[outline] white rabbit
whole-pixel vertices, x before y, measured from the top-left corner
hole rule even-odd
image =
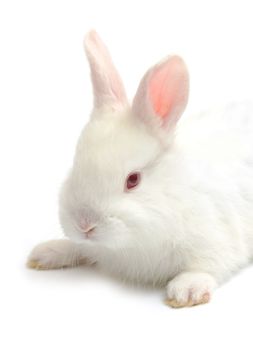
[[[84,262],[95,263],[108,272],[136,282],[167,285],[167,300],[170,305],[176,307],[188,306],[208,302],[215,287],[249,262],[253,254],[253,120],[249,114],[250,104],[235,104],[213,112],[179,120],[187,104],[189,85],[188,71],[183,61],[179,56],[169,56],[149,70],[141,81],[132,105],[128,104],[124,88],[107,50],[95,31],[91,31],[85,38],[85,47],[91,70],[94,94],[94,108],[89,122],[82,131],[77,147],[72,169],[62,188],[60,199],[60,219],[64,232],[69,239],[45,242],[34,248],[28,259],[28,266],[40,269],[58,268],[80,264]]]

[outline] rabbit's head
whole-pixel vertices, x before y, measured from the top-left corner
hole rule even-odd
[[[92,31],[85,37],[85,48],[90,66],[94,95],[94,108],[91,114],[90,120],[82,132],[78,142],[72,170],[63,186],[60,198],[60,216],[62,225],[66,235],[73,239],[80,241],[88,240],[92,243],[117,247],[130,241],[132,236],[141,236],[152,220],[150,215],[162,205],[161,198],[163,193],[165,168],[164,159],[173,145],[173,130],[187,103],[189,82],[187,70],[182,59],[176,55],[168,57],[150,69],[142,79],[132,105],[129,105],[122,82],[106,48],[96,32]]]

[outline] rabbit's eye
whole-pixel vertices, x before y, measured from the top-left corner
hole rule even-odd
[[[128,175],[126,182],[126,189],[129,190],[137,186],[139,183],[141,179],[141,176],[139,172],[134,172],[136,173],[132,173]]]

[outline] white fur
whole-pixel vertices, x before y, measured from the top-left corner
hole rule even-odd
[[[181,271],[202,271],[210,273],[219,281],[224,280],[240,267],[248,262],[253,252],[252,215],[253,193],[253,144],[249,128],[253,131],[253,123],[242,105],[241,110],[234,106],[228,108],[217,117],[211,114],[183,121],[178,125],[176,137],[172,146],[161,154],[157,142],[142,130],[128,114],[113,116],[100,116],[100,120],[92,121],[84,130],[79,141],[73,169],[63,188],[61,196],[61,218],[65,232],[69,237],[83,242],[85,255],[92,255],[102,267],[137,281],[156,283],[160,282],[165,283]],[[99,223],[92,239],[86,241],[74,225],[76,215],[83,215]],[[135,169],[140,169],[142,173],[142,181],[139,187],[129,193],[123,192],[126,175]],[[244,121],[240,126],[239,120]]]
[[[82,132],[77,147],[73,167],[62,188],[60,199],[60,218],[64,232],[69,238],[77,243],[82,256],[96,262],[102,268],[123,278],[143,283],[164,284],[174,278],[176,279],[168,284],[167,297],[186,301],[193,280],[195,300],[207,291],[211,293],[215,285],[230,277],[233,273],[249,262],[253,254],[253,129],[252,106],[248,104],[234,104],[219,110],[195,116],[182,118],[174,131],[166,134],[168,142],[161,142],[154,129],[137,117],[129,107],[117,110],[94,110],[90,120]],[[141,184],[130,192],[123,191],[127,175],[136,170],[142,173]],[[89,239],[79,228],[79,222],[84,218],[89,224],[96,224],[96,228]],[[174,277],[182,273],[190,273],[190,283],[188,278],[183,278]]]
[[[36,246],[32,251],[29,256],[28,261],[28,266],[40,269],[53,269],[72,266],[70,267],[76,266],[86,261],[83,258],[82,250],[80,250],[80,245],[77,245],[76,243],[66,239],[60,240],[52,240],[44,242]]]
[[[178,275],[170,282],[167,287],[167,291],[168,301],[177,301],[179,307],[185,305],[190,302],[193,305],[198,304],[201,300],[205,299],[205,301],[209,301],[210,296],[216,286],[215,279],[209,274],[201,272],[200,273],[192,272],[183,272]]]

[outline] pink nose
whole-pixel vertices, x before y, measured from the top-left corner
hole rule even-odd
[[[94,229],[96,226],[97,225],[91,224],[89,223],[84,220],[81,220],[80,225],[80,229],[85,233],[91,233]]]

